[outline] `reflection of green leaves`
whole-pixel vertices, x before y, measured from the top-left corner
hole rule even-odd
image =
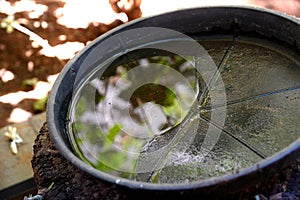
[[[148,59],[150,63],[155,63],[163,65],[169,66],[175,69],[178,69],[178,67],[190,60],[192,60],[192,57],[187,57],[187,59],[177,55],[172,55],[174,56],[156,56],[149,58]],[[194,69],[193,66],[192,69]]]
[[[121,131],[121,129],[119,125],[117,124],[116,124],[111,128],[110,129],[107,135],[107,139],[110,141],[114,141],[115,136]]]
[[[121,132],[121,128],[120,125],[116,124],[114,124],[114,126],[110,128],[106,136],[106,139],[104,139],[104,149],[109,149],[113,143],[115,139],[116,136]],[[101,134],[102,136],[104,135],[102,134]]]
[[[132,137],[128,137],[127,135],[122,136],[121,143],[116,145],[114,141],[116,136],[118,136],[121,132],[121,127],[116,123],[108,132],[104,140],[103,151],[99,155],[99,161],[95,167],[99,170],[106,172],[112,173],[116,173],[115,169],[124,169],[124,171],[132,171],[134,174],[134,171],[136,160],[135,158],[131,157],[129,152],[133,151],[138,153],[142,147],[144,143],[141,141]],[[125,172],[121,171],[117,173],[124,178],[128,178],[133,174]],[[108,166],[114,166],[112,168]]]
[[[98,104],[105,99],[105,96],[101,94],[96,90],[95,95],[95,104]]]
[[[186,62],[188,61],[184,58],[180,56],[175,56],[173,57],[174,59],[174,65],[176,68],[185,63]],[[188,57],[188,60],[192,60],[192,58]]]
[[[164,105],[168,105],[167,106],[174,104],[174,101],[177,101],[177,98],[175,94],[170,90],[165,90],[165,94]]]
[[[169,106],[164,106],[163,109],[166,115],[172,118],[173,119],[178,119],[175,123],[179,120],[182,113],[181,105],[180,105],[178,100],[176,98],[174,99],[173,100],[172,104],[169,104]]]
[[[87,110],[87,102],[85,98],[80,98],[77,103],[76,108],[76,115],[78,116],[82,116]]]
[[[130,152],[139,152],[144,144],[141,140],[131,137],[125,134],[123,136],[122,127],[118,124],[114,124],[105,134],[96,126],[89,127],[89,128],[84,135],[84,137],[77,135],[76,138],[77,147],[76,151],[83,161],[93,166],[99,170],[105,172],[113,174],[118,173],[118,176],[125,178],[128,178],[133,175],[130,173],[120,171],[116,171],[116,169],[126,169],[122,171],[130,171],[134,172],[135,165],[136,159],[127,154]],[[88,160],[88,159],[81,150],[81,145],[85,145],[85,148],[89,147],[93,149],[97,148],[96,153],[97,159],[96,163]],[[84,125],[78,122],[76,124],[76,132],[79,133],[85,130]],[[121,139],[117,141],[115,140],[118,135]]]
[[[125,154],[119,153],[121,152],[110,150],[112,151],[106,151],[105,153],[101,153],[101,155],[99,155],[99,161],[97,165],[95,167],[100,170],[105,172],[109,172],[114,171],[114,169],[106,165],[106,163],[109,163],[110,166],[115,166],[113,167],[117,169],[127,160],[127,156]]]
[[[83,141],[77,141],[78,150],[83,152],[85,157],[84,162],[87,158],[93,166],[99,170],[105,172],[121,177],[128,178],[133,178],[136,170],[139,155],[147,140],[143,138],[136,138],[130,135],[130,132],[126,132],[122,131],[122,126],[128,124],[116,124],[111,117],[111,113],[106,111],[109,109],[100,110],[104,107],[108,106],[109,102],[107,100],[110,91],[106,86],[115,86],[108,84],[113,84],[121,78],[125,81],[135,80],[136,76],[140,79],[146,78],[150,75],[146,73],[129,75],[128,71],[139,65],[139,62],[134,61],[120,65],[116,65],[105,73],[102,77],[103,85],[101,89],[97,88],[95,96],[92,97],[95,104],[101,106],[93,107],[87,98],[83,97],[79,97],[76,107],[76,116],[79,121],[82,117],[82,126],[77,131],[78,135],[74,137],[79,137]],[[155,56],[147,59],[147,63],[152,64],[154,63],[171,67],[165,68],[155,75],[155,80],[150,83],[145,84],[135,90],[129,100],[133,108],[138,108],[137,112],[130,113],[132,118],[142,121],[146,124],[147,122],[142,120],[144,112],[143,108],[144,104],[151,102],[151,103],[160,105],[160,113],[164,111],[165,115],[163,119],[163,130],[168,130],[179,124],[188,111],[183,110],[178,97],[184,96],[184,89],[178,92],[183,92],[177,95],[174,88],[171,89],[162,85],[166,82],[170,85],[174,85],[176,80],[169,78],[163,79],[171,72],[171,68],[175,69],[185,77],[190,82],[195,81],[194,72],[194,68],[190,67],[189,63],[184,64],[189,61],[177,55],[171,56]],[[169,153],[178,145],[178,149],[183,148],[183,141],[181,145],[180,140],[186,140],[185,135],[194,136],[188,132],[196,129],[196,123],[191,120],[187,123],[194,123],[185,127],[177,127],[175,132],[178,128],[180,133],[170,142],[169,149],[161,153],[162,158],[155,158],[161,166],[165,165]],[[157,176],[153,175],[153,182],[158,181],[159,175],[159,171]],[[159,166],[153,169],[158,170]],[[81,148],[84,144],[85,149]],[[142,113],[140,116],[138,110]],[[76,125],[81,123],[77,121]],[[123,93],[120,93],[121,98]]]
[[[171,121],[172,125],[176,125],[181,122],[181,121],[185,116],[187,113],[187,111],[183,110],[182,111],[182,106],[176,97],[176,95],[170,91],[168,90],[166,93],[165,105],[168,105],[166,106],[162,106],[163,110],[168,117],[170,117],[170,120],[176,120],[174,121],[175,122]]]
[[[159,64],[164,65],[170,66],[170,62],[169,57],[163,56],[159,56],[155,57],[149,58],[150,62]]]

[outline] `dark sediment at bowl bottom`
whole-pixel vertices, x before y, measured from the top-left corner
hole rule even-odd
[[[34,155],[32,160],[32,164],[35,180],[39,193],[43,195],[43,200],[54,199],[110,199],[127,199],[144,198],[140,192],[124,188],[104,182],[78,169],[63,157],[56,148],[50,138],[47,123],[45,123],[35,141],[34,148]],[[243,190],[238,193],[230,194],[230,191],[222,192],[213,197],[219,199],[255,199],[255,197],[262,199],[270,199],[274,200],[279,199],[300,199],[300,158],[288,167],[274,175],[269,179],[255,185],[251,185],[249,182],[249,188]],[[156,194],[155,199],[166,198],[165,196]],[[201,199],[199,195],[194,198]]]

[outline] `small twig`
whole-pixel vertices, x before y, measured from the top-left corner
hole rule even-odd
[[[17,30],[29,36],[29,39],[35,42],[43,48],[48,49],[53,47],[49,45],[48,41],[44,39],[32,31],[22,26],[18,23],[15,21],[13,22],[12,22],[11,26]]]
[[[51,47],[48,42],[48,41],[44,39],[32,31],[25,27],[21,25],[15,20],[13,15],[9,15],[1,21],[1,28],[2,28],[6,29],[7,33],[11,33],[15,29],[29,36],[29,39],[34,41],[43,48],[51,48]]]
[[[15,29],[28,36],[29,36],[29,39],[35,42],[44,49],[45,49],[49,50],[53,48],[48,42],[48,40],[44,39],[40,36],[27,28],[21,25],[16,21],[12,15],[11,15],[9,16],[8,16],[1,21],[1,28],[5,28],[7,31],[7,33],[9,33],[13,32],[13,29]],[[64,67],[65,63],[60,59],[56,56],[55,56]]]

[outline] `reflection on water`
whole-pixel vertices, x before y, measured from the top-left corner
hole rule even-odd
[[[144,145],[155,136],[163,134],[177,125],[184,119],[191,105],[197,97],[198,83],[195,77],[195,71],[191,60],[187,60],[175,55],[170,54],[167,56],[153,56],[146,58],[142,58],[124,63],[122,65],[112,66],[102,74],[93,75],[89,80],[73,98],[75,101],[70,111],[70,131],[72,131],[71,140],[76,150],[83,159],[98,169],[119,176],[129,178],[132,176],[135,169],[135,164]]]
[[[225,126],[221,127],[210,118],[212,110],[222,109],[222,104],[212,107],[210,103],[210,93],[207,94],[204,104],[200,107],[192,105],[205,87],[203,81],[195,71],[192,58],[188,60],[176,55],[164,52],[159,54],[141,57],[113,63],[104,73],[92,75],[76,93],[69,111],[70,122],[69,127],[71,143],[80,158],[99,170],[121,177],[145,182],[162,183],[183,183],[196,181],[233,172],[249,166],[283,149],[296,140],[300,135],[300,112],[298,108],[300,104],[300,71],[299,58],[283,48],[268,42],[257,40],[244,39],[239,40],[230,53],[225,62],[223,58],[226,52],[233,43],[229,40],[206,40],[200,42],[207,50],[217,65],[222,65],[220,72],[225,86],[227,98],[227,113]],[[190,119],[189,132],[197,131],[191,144],[183,151],[173,151],[167,155],[155,155],[162,156],[162,168],[153,168],[153,171],[144,172],[138,170],[144,168],[143,162],[148,154],[168,145],[176,135],[179,125],[184,121],[191,109],[199,114]],[[217,143],[208,154],[202,156],[200,147],[205,139],[209,124],[223,131]],[[182,141],[190,138],[183,137]],[[154,167],[158,163],[152,163]]]

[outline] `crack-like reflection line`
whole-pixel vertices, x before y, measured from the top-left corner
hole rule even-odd
[[[300,85],[295,86],[286,88],[284,88],[280,89],[264,93],[259,94],[254,96],[251,96],[243,98],[230,101],[226,102],[228,103],[211,106],[205,106],[201,108],[201,111],[211,111],[215,109],[222,108],[220,107],[228,106],[244,102],[257,99],[274,95],[291,91],[298,90],[300,89]]]
[[[226,130],[218,124],[209,119],[202,115],[200,115],[200,118],[216,127],[216,128],[221,129],[224,133],[232,138],[243,145],[258,156],[263,159],[267,158],[266,157],[266,155],[255,147],[253,146],[244,139],[237,136],[233,134]]]
[[[201,108],[204,104],[205,106],[206,99],[207,101],[209,91],[211,90],[214,84],[214,80],[216,80],[218,79],[220,74],[221,74],[220,70],[224,67],[227,61],[230,56],[230,55],[234,49],[238,41],[238,37],[237,36],[233,36],[233,40],[231,45],[229,46],[221,60],[213,74],[206,85],[204,89],[201,93],[202,94],[198,97],[198,101],[200,105]],[[218,72],[220,73],[217,73]]]

